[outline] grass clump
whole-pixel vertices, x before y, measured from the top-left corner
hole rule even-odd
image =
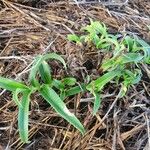
[[[93,21],[91,20],[89,25],[86,26],[81,29],[85,34],[78,36],[74,34],[72,35],[68,35],[69,40],[81,45],[83,43],[89,44],[94,46],[97,51],[101,52],[104,56],[104,58],[100,67],[98,68],[103,71],[103,75],[98,78],[87,85],[86,88],[89,91],[94,95],[95,99],[93,111],[93,114],[96,114],[100,106],[101,98],[101,93],[106,84],[113,81],[113,83],[119,86],[121,85],[120,97],[123,97],[126,93],[129,87],[140,82],[142,75],[141,63],[142,64],[150,64],[150,45],[141,39],[135,36],[136,37],[125,36],[120,39],[118,35],[113,35],[108,33],[107,27],[104,24],[97,21]]]

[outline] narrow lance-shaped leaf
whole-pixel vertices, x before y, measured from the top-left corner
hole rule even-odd
[[[128,53],[124,55],[119,57],[116,61],[115,63],[118,64],[118,63],[121,64],[132,63],[130,62],[138,63],[142,60],[143,56],[139,53]]]
[[[40,91],[40,92],[43,97],[55,110],[57,112],[65,119],[75,127],[83,134],[85,131],[83,126],[80,122],[75,116],[75,115],[70,112],[67,108],[64,103],[57,94],[51,87],[50,89],[48,85],[43,85]]]
[[[110,68],[114,68],[114,69],[119,65],[129,63],[135,62],[133,63],[138,63],[142,60],[143,56],[139,53],[126,53],[128,54],[117,57],[114,57],[108,60],[105,60],[102,65],[101,67],[103,70],[104,71],[108,70]]]
[[[40,55],[36,57],[32,67],[31,70],[29,77],[29,80],[33,86],[40,86],[37,80],[36,79],[36,75],[39,68],[43,61],[46,61],[48,59],[54,59],[59,60],[64,66],[66,70],[66,64],[63,58],[60,56],[54,53],[50,53],[52,54],[48,54],[44,55],[45,56]]]
[[[76,42],[76,43],[80,42],[80,37],[76,36],[78,35],[73,34],[69,34],[67,37],[68,40],[71,41]]]
[[[63,100],[70,96],[77,95],[75,94],[84,93],[86,91],[86,87],[85,84],[80,84],[82,85],[75,86],[70,88],[66,90],[63,90],[63,97],[61,96],[62,101]],[[61,93],[61,95],[62,95],[62,94]]]
[[[21,94],[26,90],[17,88],[13,93],[12,91],[13,97],[12,98],[16,104],[17,105],[19,106],[17,107],[23,107],[21,104],[20,99],[19,101],[19,96],[20,92]]]
[[[37,79],[36,80],[36,75],[39,68],[43,60],[41,55],[40,55],[36,57],[33,63],[33,65],[31,69],[31,71],[29,75],[29,81],[31,82],[32,86],[36,86],[34,87],[39,86],[39,83]]]
[[[50,59],[54,59],[60,61],[63,65],[66,70],[66,67],[67,69],[66,64],[63,58],[59,55],[55,53],[49,53],[51,54],[47,54],[43,56],[43,60],[47,61],[45,60]]]
[[[100,106],[101,102],[101,100],[100,93],[99,93],[95,91],[94,90],[93,94],[95,98],[93,110],[93,115],[97,115],[96,114]]]
[[[99,91],[101,91],[104,86],[114,78],[117,76],[120,76],[121,71],[117,70],[116,70],[109,72],[105,74],[101,77],[100,77],[96,80],[92,82],[86,87],[87,89],[88,90],[93,94],[95,98],[93,112],[94,116],[96,114],[100,106],[100,104],[101,100]]]
[[[120,75],[121,71],[117,70],[112,70],[114,71],[111,71],[98,78],[97,80],[93,81],[88,85],[87,85],[86,89],[87,87],[87,91],[88,89],[92,94],[96,89],[97,93],[99,90],[100,92],[102,88],[115,77]]]
[[[40,75],[45,84],[50,84],[52,81],[50,70],[51,72],[51,70],[47,62],[45,61],[43,61],[39,68]]]
[[[62,83],[65,85],[71,86],[75,85],[77,81],[76,78],[71,77],[67,77],[62,79]]]
[[[130,52],[131,52],[133,48],[134,43],[134,39],[128,36],[126,36],[123,42],[124,42],[125,45],[127,45],[129,53]]]
[[[86,91],[86,87],[85,84],[81,84],[80,86],[76,86],[69,89],[65,91],[66,93],[66,97],[74,95],[79,93],[84,92]]]
[[[27,143],[28,141],[28,121],[29,109],[30,95],[30,91],[26,91],[25,93],[24,91],[22,98],[20,102],[21,102],[22,107],[19,106],[18,122],[19,131],[20,137],[22,141],[22,142]]]
[[[62,90],[66,87],[65,86],[60,80],[54,79],[53,78],[52,85],[53,86],[56,88],[60,90]]]
[[[39,69],[39,68],[43,61],[46,61],[48,59],[54,59],[59,60],[64,66],[66,70],[66,64],[63,58],[55,53],[49,53],[51,54],[42,55],[44,56],[40,55],[36,57],[32,67],[31,70],[29,77],[29,80],[33,86],[40,86],[37,80],[36,81],[36,76],[37,72]]]
[[[22,89],[27,89],[29,88],[25,85],[21,83],[14,80],[9,79],[1,77],[0,78],[0,88],[2,88],[10,91],[14,91],[19,88]]]
[[[114,44],[116,49],[119,50],[120,46],[117,40],[109,38],[105,38],[105,39],[100,40],[98,44],[97,45],[98,48],[102,46],[101,45],[105,44],[105,43],[109,45]]]
[[[115,68],[115,64],[116,66],[115,61],[117,59],[112,58],[110,59],[108,59],[103,62],[101,67],[99,68],[102,69],[104,71],[108,70],[110,68]]]
[[[127,87],[128,88],[124,83],[122,85],[121,83],[120,96],[119,95],[120,98],[124,97],[127,91]]]
[[[144,61],[148,64],[150,64],[150,45],[143,40],[141,39],[137,39],[137,41],[142,47],[143,45],[144,57]]]

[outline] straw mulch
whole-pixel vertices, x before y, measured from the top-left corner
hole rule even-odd
[[[150,32],[147,25],[150,25],[150,2],[145,0],[129,0],[126,4],[116,5],[110,2],[104,5],[98,3],[83,3],[79,5],[70,1],[30,0],[0,0],[0,76],[21,80],[27,82],[28,71],[35,55],[51,52],[56,52],[62,55],[68,66],[68,70],[67,75],[75,76],[79,81],[84,81],[87,74],[91,75],[94,79],[98,74],[95,66],[90,64],[96,64],[99,60],[99,55],[91,53],[94,50],[90,47],[79,47],[74,44],[69,42],[66,38],[68,34],[72,33],[81,34],[80,28],[89,23],[89,18],[105,23],[111,33],[120,33],[124,34],[137,35],[146,41],[150,43]],[[116,98],[116,94],[119,88],[110,85],[104,89],[104,96],[100,110],[96,116],[91,115],[92,105],[91,101],[85,100],[83,95],[77,95],[66,100],[67,107],[72,111],[76,113],[76,115],[85,126],[87,133],[83,136],[56,113],[53,110],[38,94],[32,95],[32,99],[30,109],[29,131],[30,139],[30,144],[25,144],[21,143],[17,128],[17,117],[18,109],[13,101],[9,92],[0,90],[0,149],[11,149],[15,150],[19,149],[36,150],[108,150],[146,150],[150,149],[150,125],[150,113],[149,109],[150,105],[150,87],[148,74],[149,70],[149,66],[143,66],[143,73],[144,75],[140,84],[131,87],[127,94],[124,98],[116,100],[116,103],[113,103]],[[54,78],[61,78],[67,74],[57,63],[53,62],[52,65]]]

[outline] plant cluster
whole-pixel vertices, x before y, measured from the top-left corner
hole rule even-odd
[[[74,35],[68,35],[68,39],[79,44],[85,43],[90,44],[92,43],[96,50],[100,52],[105,56],[100,67],[103,73],[100,77],[94,80],[87,84],[86,83],[82,83],[78,86],[76,79],[72,77],[67,77],[60,80],[52,78],[51,69],[47,62],[48,59],[54,59],[60,61],[66,70],[66,65],[64,59],[60,56],[54,53],[44,55],[40,55],[36,57],[32,66],[29,76],[28,84],[23,83],[12,80],[6,78],[0,77],[0,88],[2,88],[11,91],[13,96],[12,97],[17,105],[19,110],[18,117],[18,125],[21,141],[27,144],[28,140],[28,122],[30,99],[30,95],[38,91],[41,96],[54,108],[56,112],[70,123],[75,127],[84,135],[85,130],[83,126],[73,113],[70,112],[66,106],[63,100],[70,96],[81,92],[85,92],[89,91],[95,98],[93,110],[93,114],[95,115],[100,107],[101,101],[101,93],[104,88],[109,82],[113,82],[117,86],[121,86],[120,97],[124,96],[130,86],[137,83],[141,80],[142,74],[141,68],[141,64],[150,64],[150,46],[144,41],[136,37],[125,36],[121,39],[116,35],[109,34],[105,25],[100,23],[96,21],[94,23],[91,19],[91,24],[86,26],[87,27],[82,28],[85,34],[80,36]]]
[[[50,53],[52,54],[47,54],[43,56],[41,55],[37,56],[34,61],[29,76],[29,81],[27,85],[25,83],[17,82],[13,80],[1,77],[0,78],[0,87],[4,89],[8,90],[12,92],[12,98],[15,102],[17,105],[19,110],[18,117],[18,125],[20,137],[22,141],[22,142],[27,143],[28,141],[28,119],[29,113],[30,97],[32,93],[38,92],[54,109],[61,116],[69,122],[75,127],[83,134],[85,131],[83,126],[73,113],[70,112],[63,101],[66,97],[73,95],[79,92],[81,92],[80,86],[76,86],[76,79],[71,77],[64,78],[60,80],[54,79],[52,77],[51,73],[51,69],[47,62],[45,62],[49,59],[54,59],[60,61],[63,65],[66,70],[66,65],[64,59],[60,56],[54,53]],[[36,77],[40,77],[40,79],[38,78]]]
[[[101,53],[105,56],[100,67],[100,70],[102,70],[103,74],[102,76],[88,84],[86,88],[89,91],[94,95],[95,99],[93,111],[93,114],[96,114],[100,106],[100,99],[101,99],[100,95],[105,85],[109,82],[113,81],[118,87],[121,83],[121,86],[120,97],[123,97],[126,93],[128,88],[132,85],[138,83],[141,79],[142,75],[142,71],[140,65],[141,64],[150,64],[150,46],[146,42],[139,38],[135,36],[136,37],[131,37],[127,35],[122,37],[123,38],[119,38],[119,35],[113,35],[108,33],[108,30],[105,24],[95,21],[95,22],[91,20],[91,23],[85,27],[84,26],[81,30],[86,34],[80,36],[74,35],[76,34],[68,35],[68,39],[71,41],[75,42],[80,45],[83,43],[89,44],[93,44],[93,45],[97,51]]]

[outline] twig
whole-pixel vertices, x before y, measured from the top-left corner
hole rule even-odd
[[[149,122],[150,122],[148,118],[147,114],[145,115],[146,119],[147,127],[148,141],[148,149],[150,149],[150,129]]]
[[[113,119],[114,121],[114,130],[113,128],[114,132],[114,133],[112,141],[113,141],[112,144],[112,150],[116,150],[117,136],[117,113],[119,112],[115,112],[118,110],[114,109]]]
[[[83,0],[79,1],[75,0],[70,0],[70,4],[77,4],[79,7],[79,4],[97,4],[95,3],[100,4],[107,6],[117,6],[115,5],[119,6],[117,5],[121,6],[124,5],[128,3],[128,0],[125,0],[125,2],[113,2],[115,1],[109,2],[104,2],[100,0],[96,1],[97,0],[89,1]]]
[[[80,99],[80,102],[92,102],[95,98],[96,97],[92,97],[90,98],[84,98]],[[101,97],[102,99],[114,96],[116,94],[115,93],[111,94],[101,95]]]
[[[13,59],[21,60],[22,61],[26,64],[27,64],[26,59],[25,61],[26,58],[25,57],[13,56],[2,56],[1,58],[0,56],[0,60]]]
[[[46,52],[47,54],[47,52],[50,48],[54,42],[55,42],[58,37],[58,35],[54,40],[49,43],[47,47],[43,50],[45,55]]]

